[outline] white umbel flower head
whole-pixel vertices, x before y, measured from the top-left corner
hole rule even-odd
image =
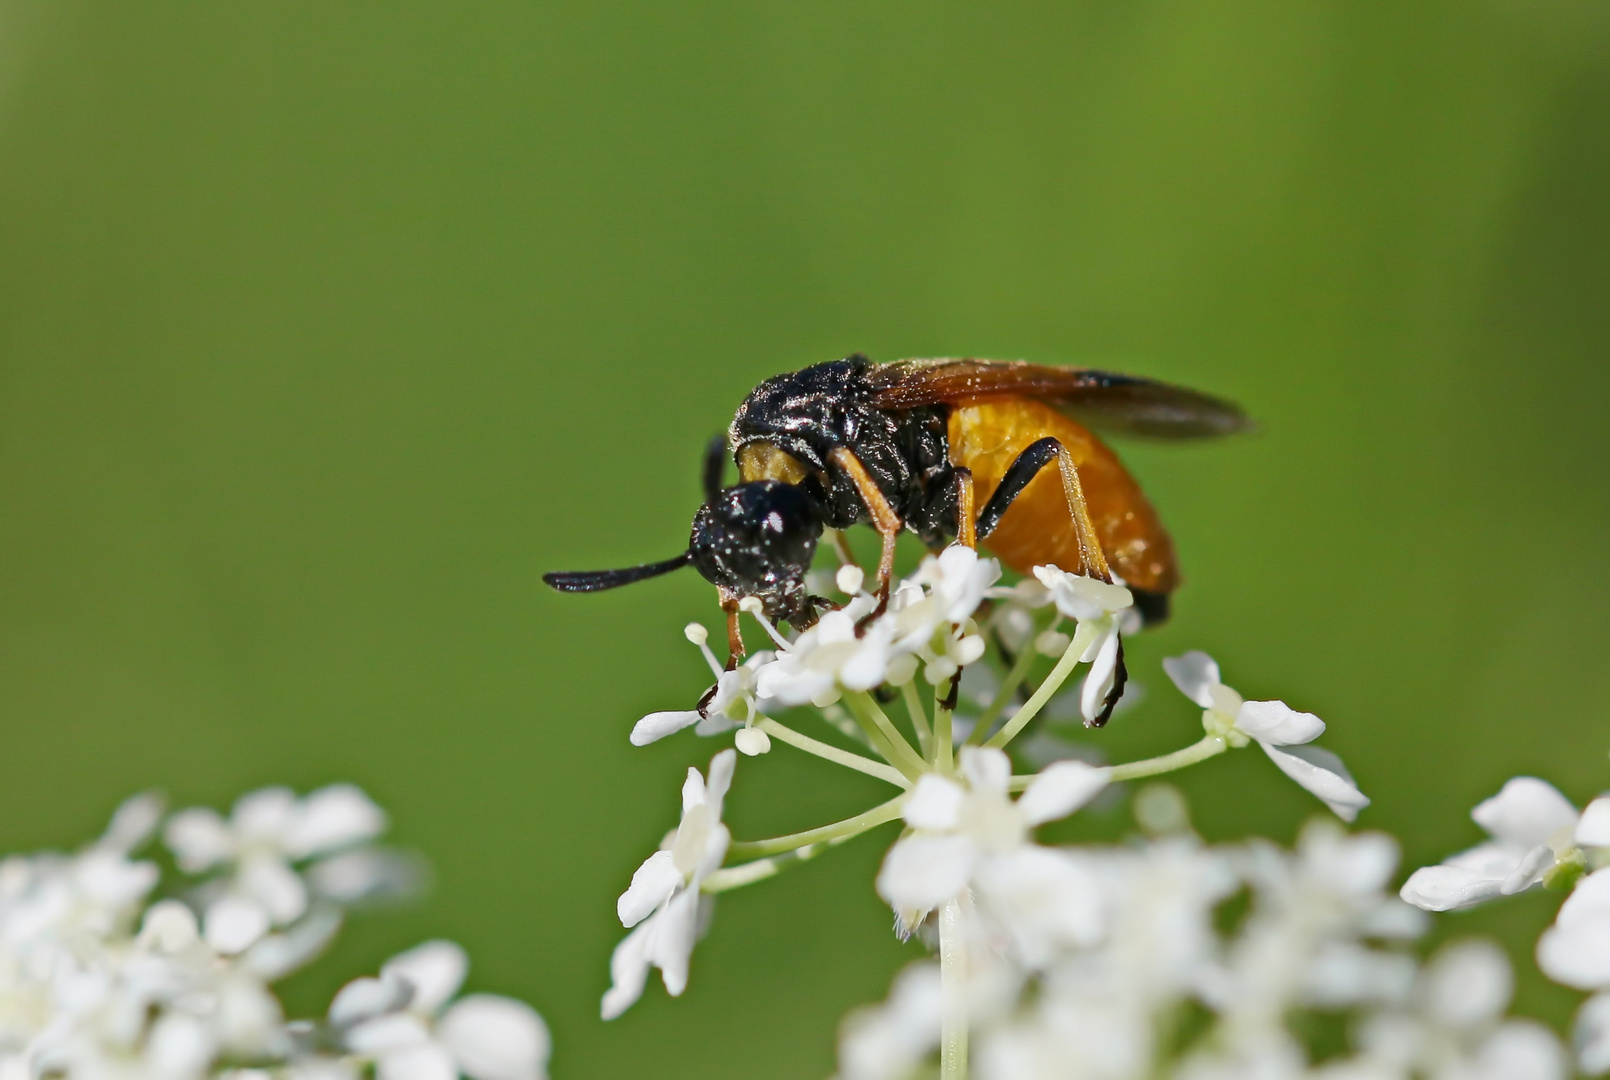
[[[227,883],[221,894],[209,903],[202,923],[208,943],[226,956],[242,952],[267,934],[272,927],[289,925],[309,910],[309,887],[292,864],[347,849],[377,837],[386,827],[385,813],[360,790],[349,784],[333,784],[300,798],[287,788],[268,788],[241,797],[227,820],[209,808],[194,808],[177,813],[168,822],[163,836],[182,869],[190,873],[227,870]]]
[[[1109,770],[1074,761],[1055,762],[1039,773],[1015,803],[1009,796],[1010,762],[1000,750],[968,747],[961,754],[962,783],[933,774],[922,776],[905,804],[904,818],[914,831],[890,848],[876,881],[878,893],[895,909],[906,929],[916,926],[927,912],[972,889],[985,913],[994,917],[1011,938],[1026,964],[1040,963],[1058,946],[1091,941],[1100,933],[1100,897],[1089,874],[1062,853],[1033,844],[1028,832],[1037,825],[1066,816],[1087,803],[1107,785]]]
[[[634,874],[630,886],[620,897],[616,909],[623,925],[634,930],[617,946],[611,960],[612,985],[603,998],[601,1009],[604,1020],[620,1015],[641,996],[650,967],[659,967],[665,987],[672,996],[680,995],[686,987],[691,953],[699,931],[702,879],[722,865],[731,836],[721,820],[724,799],[730,785],[736,761],[734,750],[724,750],[712,759],[707,780],[691,767],[682,790],[682,821],[663,847],[648,858]]]
[[[1490,840],[1446,859],[1442,864],[1418,869],[1402,887],[1402,898],[1424,909],[1438,911],[1467,908],[1498,896],[1515,894],[1539,883],[1573,845],[1580,818],[1574,806],[1552,785],[1533,777],[1516,777],[1507,782],[1497,795],[1481,802],[1470,815],[1490,836]],[[1598,827],[1596,819],[1586,822],[1591,835]]]
[[[1610,867],[1596,871],[1581,880],[1561,907],[1554,923],[1539,939],[1537,953],[1538,964],[1551,979],[1579,989],[1604,991],[1610,989]]]
[[[1254,740],[1283,772],[1324,802],[1340,818],[1351,823],[1370,800],[1362,794],[1337,755],[1311,744],[1325,729],[1325,723],[1313,714],[1294,710],[1281,701],[1247,701],[1220,680],[1218,664],[1205,652],[1194,651],[1162,661],[1164,669],[1180,691],[1204,709],[1203,724],[1208,734],[1223,738],[1234,747]]]

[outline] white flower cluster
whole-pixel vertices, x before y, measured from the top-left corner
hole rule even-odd
[[[534,1010],[512,999],[477,994],[449,1004],[465,974],[466,958],[456,945],[435,941],[392,960],[377,979],[360,979],[343,989],[323,1021],[287,1022],[270,984],[316,958],[340,927],[345,904],[406,886],[411,863],[368,843],[385,828],[384,813],[354,786],[336,784],[303,797],[277,787],[243,797],[228,819],[206,809],[185,810],[164,821],[161,801],[139,795],[120,807],[104,837],[76,854],[15,855],[0,861],[0,1077],[11,1080],[50,1076],[79,1080],[356,1080],[371,1066],[386,1080],[542,1080],[549,1049],[547,1030]],[[164,882],[157,864],[136,856],[159,828],[186,880]]]
[[[1177,687],[1203,710],[1201,740],[1164,757],[1112,766],[1053,759],[1037,772],[1015,775],[1007,747],[1053,700],[1079,664],[1088,667],[1072,713],[1091,725],[1103,718],[1118,687],[1123,634],[1139,625],[1128,588],[1043,566],[1012,587],[1000,587],[998,563],[952,545],[893,588],[882,611],[855,566],[842,566],[835,579],[847,602],[790,639],[764,619],[758,603],[739,604],[763,626],[773,647],[728,670],[719,665],[700,626],[687,629],[717,679],[697,709],[649,714],[631,732],[638,746],[690,726],[709,736],[736,729],[734,748],[716,754],[706,774],[688,769],[680,824],[639,868],[616,906],[628,934],[614,951],[602,1014],[613,1019],[640,998],[655,967],[670,995],[682,993],[716,893],[758,881],[879,825],[900,820],[905,828],[884,859],[874,887],[895,913],[896,932],[937,944],[942,961],[902,975],[887,1006],[859,1015],[846,1029],[840,1062],[845,1080],[905,1077],[939,1055],[944,1078],[964,1076],[970,1057],[981,1076],[1151,1077],[1177,1067],[1181,1077],[1306,1076],[1310,1058],[1289,1023],[1292,1008],[1349,1010],[1421,1040],[1408,1050],[1361,1037],[1353,1064],[1393,1062],[1357,1076],[1407,1077],[1429,1062],[1479,1057],[1498,1024],[1497,1012],[1454,1037],[1423,998],[1416,963],[1398,945],[1419,930],[1421,914],[1383,891],[1397,857],[1389,841],[1316,827],[1293,856],[1262,845],[1210,850],[1178,827],[1148,844],[1123,849],[1051,847],[1036,841],[1035,828],[1077,812],[1114,783],[1171,771],[1256,742],[1278,767],[1348,822],[1368,803],[1336,756],[1311,745],[1326,725],[1277,701],[1247,701],[1223,682],[1211,657],[1193,652],[1165,663]],[[734,841],[721,815],[739,757],[768,751],[774,740],[893,784],[895,797],[839,822],[767,840]],[[954,722],[964,671],[978,672],[994,640],[1001,662],[975,720]],[[1213,928],[1227,899],[1253,896],[1252,910],[1228,937]],[[816,710],[827,740],[780,722],[774,714],[808,705]],[[1212,1021],[1187,1039],[1177,1029],[1193,1007]]]
[[[1545,975],[1569,987],[1593,992],[1576,1015],[1575,1038],[1579,1068],[1590,1076],[1610,1073],[1610,795],[1601,795],[1580,811],[1548,782],[1532,777],[1516,777],[1472,811],[1472,817],[1488,834],[1490,839],[1435,866],[1418,869],[1402,887],[1402,898],[1424,909],[1436,911],[1465,908],[1540,885],[1570,891],[1551,926],[1539,940],[1535,956]]]
[[[1481,941],[1447,946],[1423,968],[1405,947],[1425,929],[1426,917],[1386,892],[1397,861],[1396,845],[1382,834],[1349,835],[1322,821],[1307,828],[1292,853],[1262,842],[1212,848],[1183,829],[1123,847],[1048,848],[1018,843],[979,857],[964,908],[965,990],[974,1075],[989,1080],[1312,1078],[1316,1080],[1499,1080],[1564,1078],[1566,1057],[1557,1040],[1538,1024],[1505,1019],[1511,973],[1501,951]],[[900,975],[887,1002],[850,1015],[840,1043],[840,1080],[900,1080],[925,1073],[942,1048],[945,992],[941,965],[922,962]],[[1345,1020],[1350,1048],[1311,1046],[1315,1017]],[[1077,785],[1043,776],[1060,796],[1037,795],[1052,813],[1066,805]],[[1000,802],[960,814],[974,820],[1003,817]],[[891,853],[884,874],[893,868],[907,839]]]

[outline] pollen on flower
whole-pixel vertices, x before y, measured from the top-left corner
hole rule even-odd
[[[845,564],[838,569],[835,576],[835,584],[839,591],[846,595],[853,596],[860,592],[865,580],[864,570],[853,564]]]
[[[684,634],[688,641],[697,646],[705,645],[708,640],[708,629],[698,622],[689,622],[684,629]]]

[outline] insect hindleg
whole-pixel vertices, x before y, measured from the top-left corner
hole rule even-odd
[[[997,488],[979,515],[976,528],[978,541],[984,540],[993,532],[1012,503],[1043,468],[1053,460],[1057,462],[1070,512],[1079,542],[1083,573],[1110,582],[1111,573],[1090,515],[1076,466],[1069,451],[1054,437],[1045,437],[1037,441],[1022,451],[1007,470]]]
[[[846,448],[841,447],[833,451],[830,459],[849,476],[870,513],[873,525],[880,535],[882,547],[878,571],[879,612],[887,601],[893,570],[896,543],[903,523],[855,454]]]

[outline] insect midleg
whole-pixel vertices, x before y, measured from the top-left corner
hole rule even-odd
[[[1111,582],[1111,573],[1092,520],[1076,466],[1070,453],[1055,437],[1044,437],[1025,448],[1008,468],[999,485],[978,517],[976,528],[977,538],[981,542],[993,532],[1012,503],[1042,469],[1053,460],[1057,461],[1066,497],[1078,537],[1083,573]]]
[[[887,603],[892,577],[896,545],[903,523],[855,454],[847,448],[839,447],[832,452],[830,460],[844,470],[856,487],[872,518],[872,524],[881,536],[882,544],[878,573],[878,590],[879,604],[874,614],[880,614]]]

